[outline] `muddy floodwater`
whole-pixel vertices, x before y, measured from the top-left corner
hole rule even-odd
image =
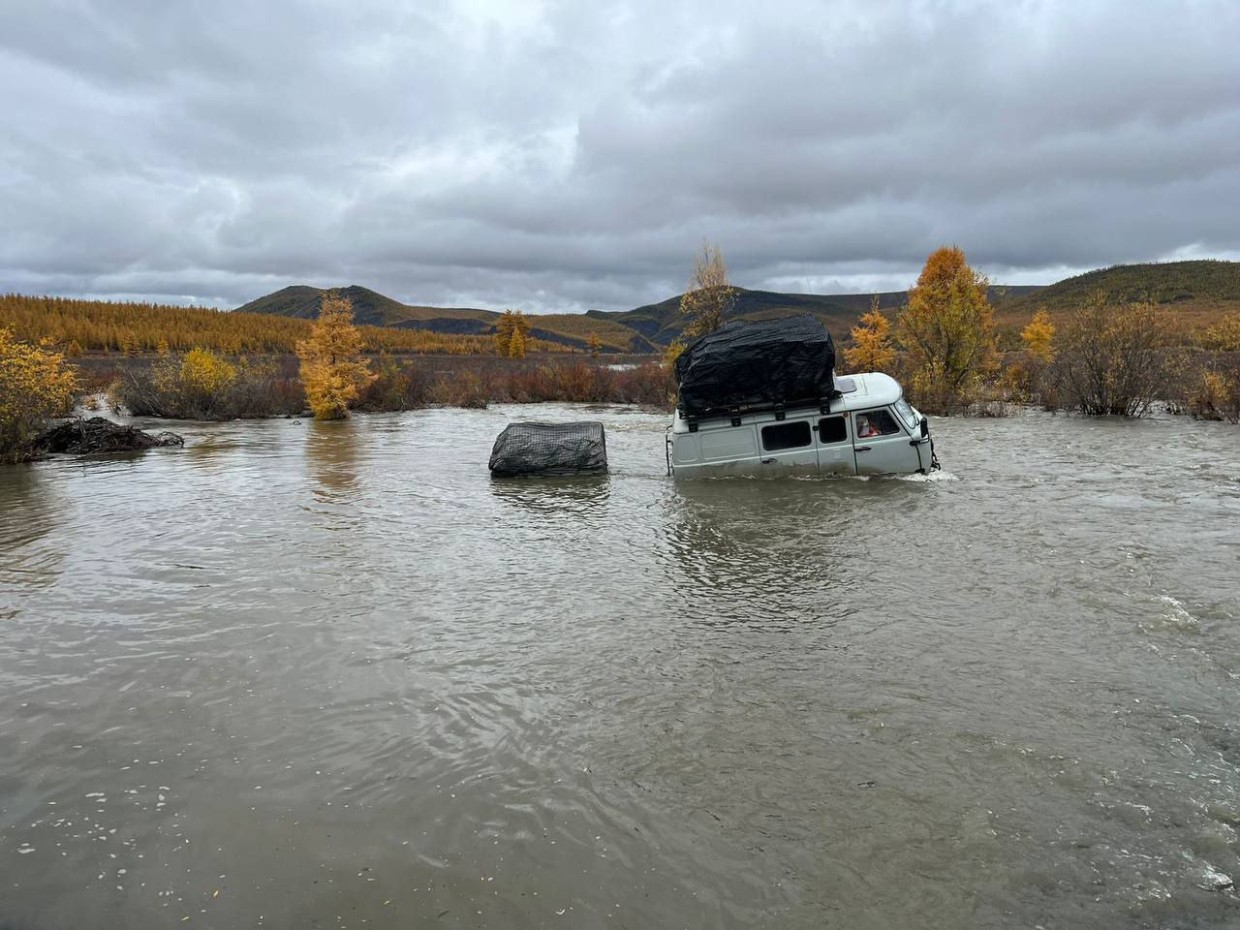
[[[1240,923],[1240,615],[1240,428],[1176,418],[1097,422],[1033,413],[1001,420],[934,420],[942,471],[931,478],[675,482],[664,475],[664,417],[635,409],[508,406],[367,416],[326,424],[288,420],[180,425],[186,447],[93,461],[62,459],[0,470],[0,926],[6,930],[109,928],[875,928],[1236,928]],[[492,441],[509,420],[602,419],[612,468],[604,479],[492,482],[486,467]]]

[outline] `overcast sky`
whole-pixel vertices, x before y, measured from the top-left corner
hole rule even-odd
[[[660,0],[550,2],[532,0],[0,0],[0,291],[234,306],[290,284],[365,285],[404,302],[539,312],[629,308],[681,292],[704,242],[720,246],[736,285],[816,294],[906,289],[933,248],[954,243],[995,283],[1044,283],[1104,265],[1192,257],[1240,258],[1240,3],[1235,0],[958,1]]]

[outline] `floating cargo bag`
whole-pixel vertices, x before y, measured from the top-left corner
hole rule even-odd
[[[835,395],[833,376],[836,355],[830,334],[816,317],[803,316],[756,322],[735,321],[690,343],[676,360],[679,408],[685,418],[719,417],[737,411],[779,408],[816,402]]]
[[[495,477],[588,475],[606,473],[607,457],[603,424],[595,420],[565,423],[520,422],[509,424],[495,440],[488,466]]]

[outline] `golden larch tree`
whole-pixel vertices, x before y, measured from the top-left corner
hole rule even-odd
[[[844,351],[845,360],[851,371],[892,372],[895,363],[896,351],[891,341],[891,325],[889,319],[880,311],[877,296],[872,298],[870,311],[861,317],[859,325],[849,330],[854,345]]]
[[[522,311],[514,311],[508,308],[500,317],[496,325],[495,341],[496,353],[502,357],[525,357],[529,340],[530,324]]]
[[[953,246],[938,249],[930,255],[896,322],[896,341],[905,355],[911,388],[919,403],[928,410],[940,412],[967,405],[973,400],[983,378],[994,369],[998,359],[994,331],[993,309],[987,298],[988,280],[969,267],[963,250]]]
[[[501,357],[508,357],[513,332],[515,328],[515,313],[509,309],[504,311],[496,322],[495,343],[496,354]]]
[[[319,315],[312,328],[310,338],[297,343],[301,377],[309,405],[317,419],[339,419],[347,416],[349,406],[358,396],[361,389],[372,381],[375,377],[361,356],[362,338],[353,321],[353,309],[350,300],[330,292],[323,297]]]
[[[526,328],[518,324],[513,329],[509,342],[508,355],[513,358],[525,358],[527,350]]]

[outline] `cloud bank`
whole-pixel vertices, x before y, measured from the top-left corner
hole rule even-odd
[[[821,293],[904,289],[934,247],[954,242],[996,282],[1041,283],[1107,264],[1191,257],[1240,258],[1240,55],[1240,5],[1224,0],[1132,4],[1115,2],[796,2],[571,2],[438,0],[407,6],[383,0],[168,3],[151,0],[46,0],[0,7],[0,93],[7,129],[0,137],[0,290],[233,306],[289,284],[364,285],[409,303],[552,311],[624,309],[680,292],[703,243],[718,244],[740,286]]]

